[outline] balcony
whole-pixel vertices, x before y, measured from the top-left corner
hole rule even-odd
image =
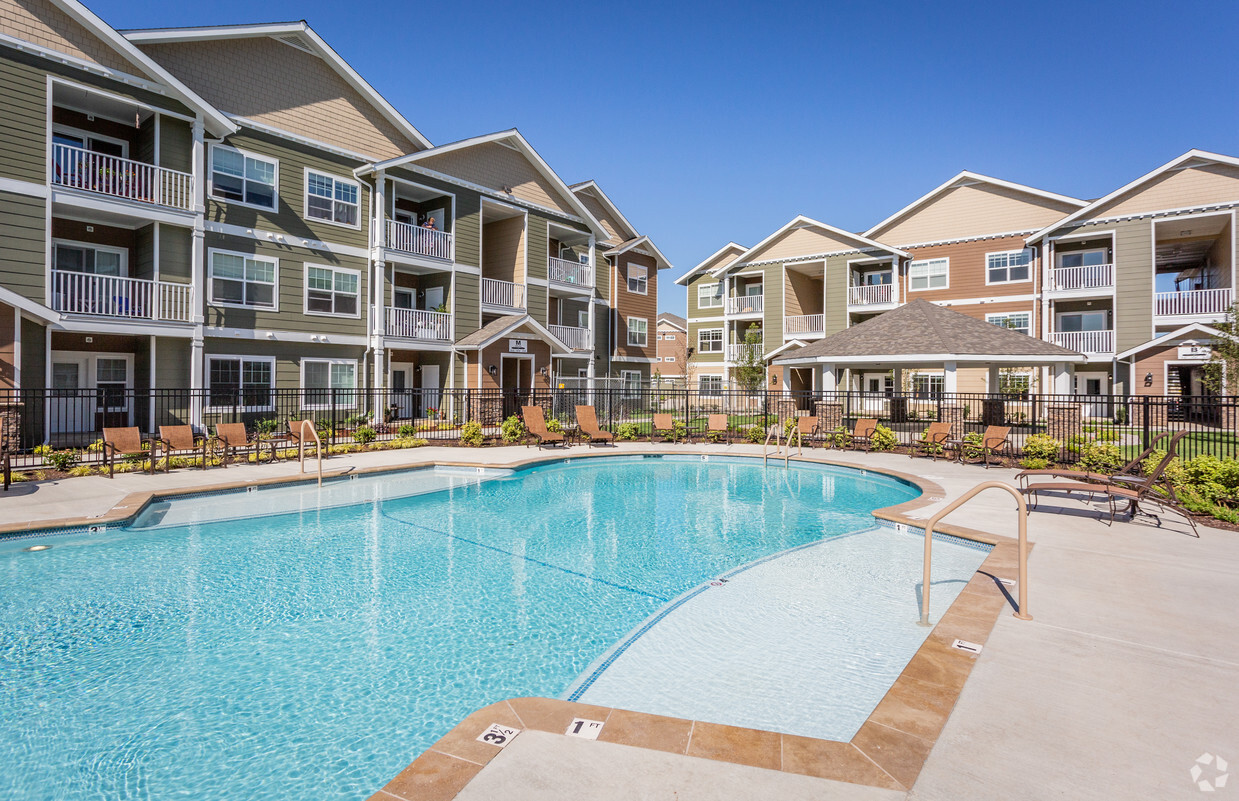
[[[1154,315],[1159,316],[1189,316],[1225,314],[1232,302],[1232,288],[1221,288],[1219,289],[1195,290],[1176,292],[1164,292],[1154,293]]]
[[[802,315],[788,316],[784,318],[784,333],[786,337],[805,336],[819,336],[824,334],[824,314],[815,314],[813,315]]]
[[[505,309],[520,310],[525,310],[525,285],[495,279],[481,278],[481,302],[483,306],[498,307]]]
[[[727,313],[733,315],[755,315],[763,313],[763,301],[764,299],[762,295],[745,295],[747,296],[732,297],[727,299]]]
[[[1061,347],[1088,355],[1109,355],[1114,353],[1114,330],[1099,330],[1097,331],[1063,332],[1057,332],[1049,334],[1049,341]]]
[[[740,362],[746,360],[746,354],[751,353],[755,354],[756,360],[761,360],[764,354],[762,343],[752,344],[742,343],[740,344],[727,344],[725,347],[725,360],[731,362]]]
[[[548,279],[552,282],[588,289],[592,289],[594,282],[593,265],[554,257],[548,257]]]
[[[592,349],[592,342],[591,333],[588,328],[557,325],[550,325],[549,329],[553,335],[559,339],[571,349],[575,351],[588,351]]]
[[[393,220],[387,220],[385,245],[390,249],[406,253],[450,261],[454,259],[453,234]]]
[[[453,328],[451,313],[392,307],[386,307],[385,318],[387,336],[434,342],[453,342]]]
[[[848,306],[869,306],[895,303],[894,284],[874,284],[870,285],[850,286],[848,294]]]
[[[193,320],[194,290],[192,285],[58,270],[52,270],[52,305],[55,310],[64,313],[106,317],[188,323]]]
[[[1113,264],[1098,264],[1066,267],[1055,267],[1052,272],[1050,282],[1050,291],[1071,291],[1095,289],[1108,289],[1114,286],[1114,271]]]
[[[51,179],[52,185],[191,212],[194,207],[194,180],[191,174],[119,157],[102,154],[70,145],[54,144]]]

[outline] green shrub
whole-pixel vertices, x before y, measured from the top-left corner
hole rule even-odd
[[[93,454],[99,454],[103,452],[104,443],[102,439],[98,439],[86,447],[86,452]]]
[[[1123,466],[1123,460],[1121,452],[1117,445],[1096,441],[1085,444],[1080,450],[1080,464],[1086,471],[1109,474],[1116,471]]]
[[[93,475],[95,472],[93,468],[89,466],[76,466],[67,470],[68,474],[73,477],[83,477]],[[128,472],[121,469],[122,466],[118,465],[116,470],[119,472]]]
[[[415,425],[408,423],[400,425],[397,429],[397,436],[400,438],[410,438],[415,436],[417,432]]]
[[[1091,440],[1082,434],[1079,434],[1068,437],[1065,444],[1067,453],[1079,455],[1083,449]]]
[[[369,413],[358,413],[349,416],[345,420],[345,426],[350,427],[359,427],[368,424],[369,420]]]
[[[929,454],[941,454],[944,450],[944,445],[933,443],[928,443],[918,446],[922,452]],[[929,428],[927,427],[921,432],[920,440],[923,441],[927,439],[929,435]]]
[[[1104,427],[1098,432],[1096,439],[1100,442],[1118,442],[1120,438],[1119,434],[1111,427]]]
[[[826,443],[832,444],[836,447],[843,448],[847,446],[850,440],[850,431],[844,426],[839,426],[834,431],[827,434],[824,439]]]
[[[764,441],[766,434],[764,430],[759,426],[754,425],[749,427],[745,430],[745,438],[748,442],[758,444],[762,443]]]
[[[254,421],[253,428],[255,434],[261,437],[270,435],[274,433],[278,427],[278,420],[273,418],[271,419],[265,419]]]
[[[549,433],[563,433],[563,426],[560,420],[554,417],[546,419],[546,427]]]
[[[413,437],[399,437],[388,443],[388,446],[393,449],[415,448],[424,446],[428,444],[427,440]]]
[[[673,426],[674,434],[676,439],[682,439],[686,437],[688,433],[688,428],[686,423],[681,420],[673,420]]]
[[[1018,462],[1022,468],[1031,470],[1044,469],[1048,468],[1050,463],[1047,459],[1032,457],[1025,457]]]
[[[481,424],[476,421],[470,421],[462,426],[460,430],[460,442],[464,445],[472,447],[479,447],[483,444],[484,438]]]
[[[978,432],[969,432],[964,435],[962,445],[964,458],[969,459],[980,459],[984,453],[984,440],[982,434]]]
[[[1033,434],[1026,438],[1023,446],[1022,453],[1024,458],[1043,461],[1048,463],[1055,461],[1059,458],[1062,445],[1060,441],[1045,434]],[[1041,469],[1039,468],[1027,468],[1031,469]]]
[[[377,438],[377,433],[374,428],[367,426],[361,426],[354,431],[352,436],[355,442],[361,445],[367,445],[374,442]]]
[[[79,454],[76,450],[70,449],[59,451],[50,451],[44,455],[45,460],[55,469],[64,472],[69,472],[78,464],[79,458]]]
[[[501,435],[504,442],[510,444],[520,441],[525,436],[526,431],[522,421],[517,415],[511,415],[502,422],[501,427]]]
[[[639,432],[638,424],[631,422],[627,422],[616,425],[615,436],[617,440],[635,440]]]
[[[1119,407],[1115,409],[1114,419],[1117,425],[1125,425],[1127,421],[1127,410],[1123,407]]]
[[[794,416],[790,416],[783,422],[783,434],[785,438],[790,437],[791,433],[797,426],[797,418]]]
[[[889,428],[879,424],[875,429],[871,439],[871,449],[877,451],[893,451],[898,444],[898,440],[895,433]]]

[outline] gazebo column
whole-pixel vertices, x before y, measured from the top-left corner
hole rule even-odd
[[[1073,371],[1071,363],[1055,363],[1053,367],[1054,378],[1053,389],[1054,394],[1063,395],[1067,395],[1072,394],[1072,383]]]
[[[892,371],[893,375],[892,376],[893,388],[896,393],[902,392],[904,387],[903,380],[903,376],[904,372],[902,367],[894,367]]]
[[[1000,391],[1000,366],[997,364],[991,364],[988,368],[988,393],[995,394]]]
[[[838,388],[838,376],[835,364],[823,364],[820,369],[820,376],[818,382],[819,390],[824,393],[835,392]]]
[[[946,393],[955,393],[958,391],[957,384],[957,363],[952,361],[950,362],[944,362],[944,378],[943,391]]]

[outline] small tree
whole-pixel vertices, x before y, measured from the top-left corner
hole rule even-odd
[[[746,332],[740,355],[739,366],[735,370],[735,379],[742,389],[750,393],[756,392],[762,388],[765,381],[766,369],[762,353],[763,339],[761,330],[755,325],[750,325]]]
[[[1214,328],[1227,335],[1212,342],[1212,351],[1210,359],[1205,365],[1203,381],[1209,391],[1216,394],[1225,394],[1228,375],[1232,377],[1239,375],[1239,334],[1239,302],[1228,308],[1225,321],[1214,324]]]

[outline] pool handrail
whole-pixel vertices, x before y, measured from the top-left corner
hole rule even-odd
[[[304,474],[305,448],[307,433],[314,439],[316,446],[315,453],[317,461],[317,483],[321,488],[322,482],[322,443],[313,421],[303,419],[300,423],[298,435],[300,472]]]
[[[1000,481],[985,481],[973,487],[931,517],[925,527],[923,575],[921,614],[918,625],[929,626],[929,600],[931,576],[932,537],[935,526],[946,516],[983,491],[991,488],[1004,490],[1013,496],[1017,502],[1018,516],[1018,607],[1013,616],[1024,621],[1034,619],[1027,611],[1027,505],[1024,497],[1015,487]]]

